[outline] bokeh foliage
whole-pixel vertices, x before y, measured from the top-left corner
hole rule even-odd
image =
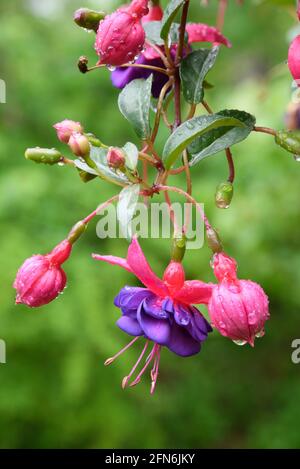
[[[134,284],[134,278],[116,267],[98,264],[89,257],[92,251],[125,255],[126,240],[98,240],[93,225],[75,248],[72,257],[65,266],[70,284],[64,295],[52,304],[35,311],[14,304],[14,292],[11,287],[16,269],[31,253],[46,252],[66,235],[71,225],[115,192],[115,188],[96,180],[84,186],[75,172],[68,168],[38,166],[22,158],[26,146],[59,146],[52,124],[65,118],[80,120],[87,129],[96,133],[108,144],[122,145],[129,140],[136,141],[133,131],[117,109],[118,90],[112,88],[107,70],[83,76],[76,71],[77,56],[87,54],[94,63],[93,38],[72,24],[72,11],[79,6],[97,6],[94,0],[83,5],[76,1],[46,0],[0,2],[1,27],[0,40],[1,68],[0,77],[7,83],[7,104],[0,104],[0,132],[1,306],[0,337],[7,342],[7,365],[0,365],[0,447],[116,447],[248,447],[287,448],[300,446],[299,421],[300,366],[291,363],[291,341],[300,336],[299,185],[299,166],[290,155],[274,145],[272,138],[261,134],[253,135],[234,148],[237,175],[234,200],[228,212],[214,207],[214,188],[227,174],[226,160],[222,154],[205,160],[194,169],[194,193],[205,205],[208,216],[220,231],[228,252],[238,259],[240,276],[261,282],[270,297],[272,318],[267,325],[265,338],[257,341],[255,349],[238,347],[215,332],[207,342],[200,355],[186,360],[163,351],[159,386],[154,397],[149,396],[147,379],[138,387],[123,392],[120,387],[121,378],[128,372],[138,350],[128,353],[109,369],[104,369],[102,362],[126,343],[127,337],[113,325],[119,314],[112,304],[113,297],[125,283]],[[246,2],[241,8],[231,0],[226,20],[225,33],[234,44],[231,50],[223,49],[208,80],[216,86],[206,94],[215,111],[228,107],[242,109],[256,115],[258,124],[282,128],[285,109],[289,101],[291,80],[286,65],[288,30],[297,24],[290,11],[294,1],[285,9],[270,2]],[[205,247],[199,251],[186,253],[185,267],[189,278],[213,279],[209,266],[209,250]],[[169,259],[167,241],[148,240],[142,243],[153,266],[160,274]],[[216,1],[211,0],[208,8],[201,8],[198,0],[192,2],[192,20],[214,24]],[[99,1],[99,8],[110,9],[121,2]],[[159,143],[162,147],[167,134],[161,131]]]

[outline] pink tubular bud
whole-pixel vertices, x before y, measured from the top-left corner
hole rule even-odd
[[[68,120],[67,119],[52,126],[56,129],[59,140],[65,143],[68,143],[71,136],[73,132],[82,133],[83,129],[80,123],[70,120]]]
[[[17,290],[16,300],[16,304],[24,304],[30,307],[38,307],[47,304],[56,298],[60,292],[62,292],[66,284],[66,275],[60,265],[67,260],[71,253],[72,245],[65,239],[47,255],[35,255],[27,259],[18,270],[13,287]]]
[[[86,156],[90,153],[90,145],[88,140],[86,136],[79,133],[73,133],[70,138],[68,144],[72,152],[77,156],[85,157]]]
[[[123,150],[119,148],[115,147],[110,147],[108,152],[107,155],[107,161],[109,166],[115,169],[117,169],[122,168],[125,164],[125,156]]]
[[[134,0],[130,5],[119,9],[110,15],[106,16],[105,19],[100,22],[96,38],[95,49],[100,58],[99,64],[105,64],[109,66],[119,66],[128,62],[132,62],[139,53],[143,50],[145,39],[145,33],[140,20],[148,11],[146,0]]]
[[[268,299],[262,288],[257,283],[246,280],[239,280],[234,284],[229,284],[223,281],[213,289],[211,298],[208,306],[208,310],[213,326],[223,335],[233,340],[239,345],[243,345],[247,343],[254,347],[255,337],[260,337],[264,335],[264,324],[269,318],[268,303]]]
[[[268,304],[268,299],[262,288],[256,283],[249,280],[239,280],[236,275],[237,265],[236,261],[222,252],[215,254],[212,264],[215,275],[220,283],[214,287],[208,307],[208,311],[214,327],[224,336],[228,337],[240,345],[247,343],[254,347],[255,337],[261,337],[264,333],[264,324],[269,317]]]
[[[298,86],[299,86],[300,82],[300,35],[298,35],[292,42],[289,48],[288,55],[288,66],[293,77],[297,82]]]
[[[185,273],[182,264],[178,262],[172,260],[167,267],[164,273],[163,278],[164,283],[165,283],[169,290],[171,294],[173,294],[179,291],[182,287],[184,283],[185,279]]]

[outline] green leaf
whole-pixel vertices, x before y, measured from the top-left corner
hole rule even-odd
[[[203,100],[204,92],[204,79],[209,71],[213,67],[219,51],[219,47],[214,47],[211,49],[199,49],[186,56],[182,61],[180,68],[180,75],[182,82],[183,93],[186,101],[191,104],[198,104]]]
[[[120,184],[128,184],[129,181],[125,175],[119,171],[114,170],[108,166],[106,157],[107,155],[107,150],[97,147],[91,146],[90,158],[95,165],[94,169],[91,167],[82,159],[76,159],[74,162],[77,168],[88,173],[99,177],[109,182]]]
[[[143,27],[146,33],[146,37],[147,41],[159,46],[164,45],[164,41],[160,35],[162,27],[162,21],[149,21],[151,22],[143,23]],[[170,30],[170,39],[172,44],[177,43],[179,38],[179,23],[172,23]],[[188,42],[188,35],[189,34],[185,33],[185,42]]]
[[[132,229],[131,222],[136,209],[136,206],[138,201],[140,189],[140,185],[138,184],[126,186],[120,193],[117,208],[117,214],[118,220],[120,224],[120,228],[123,235],[130,241],[132,237]]]
[[[245,127],[245,124],[241,121],[233,117],[227,117],[217,114],[208,115],[196,117],[185,122],[175,130],[175,132],[168,138],[163,151],[163,159],[166,169],[170,169],[178,157],[187,146],[189,145],[198,137],[205,134],[210,131],[222,127]]]
[[[164,45],[164,41],[160,36],[160,34],[162,26],[162,22],[160,21],[150,21],[143,24],[143,27],[145,31],[146,35],[146,39],[149,43],[150,42],[159,46]]]
[[[149,115],[150,111],[152,79],[152,75],[151,75],[147,80],[141,79],[136,79],[130,82],[122,91],[119,96],[118,103],[120,111],[124,116],[133,126],[139,138],[146,140],[151,134]]]
[[[189,145],[188,150],[191,155],[190,166],[193,166],[206,157],[211,156],[247,138],[250,132],[252,131],[255,124],[255,117],[250,114],[243,111],[233,110],[224,110],[217,113],[217,115],[225,117],[234,118],[240,121],[245,126],[233,126],[231,127],[225,126],[213,129],[203,135],[200,136]]]
[[[162,39],[166,40],[168,37],[169,32],[171,27],[171,25],[176,15],[180,8],[185,2],[185,0],[171,0],[165,9],[164,14],[162,21],[162,26],[160,35]]]
[[[123,149],[125,153],[125,165],[130,169],[134,171],[136,169],[138,162],[138,149],[133,143],[129,142],[127,142],[123,147]]]

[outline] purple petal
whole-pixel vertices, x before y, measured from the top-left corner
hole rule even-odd
[[[153,295],[152,297],[149,297],[144,300],[142,304],[142,309],[143,307],[144,312],[153,317],[159,319],[165,319],[169,318],[169,313],[162,308],[162,301],[157,296]]]
[[[193,308],[193,314],[191,318],[191,322],[188,327],[187,329],[194,339],[202,342],[206,340],[208,335],[208,333],[212,332],[212,328],[208,322],[200,312],[200,311],[195,308]]]
[[[173,314],[174,312],[174,304],[172,300],[168,297],[164,299],[162,303],[162,308],[167,312]]]
[[[152,95],[157,99],[164,84],[168,81],[167,75],[159,72],[152,72],[154,70],[131,67],[119,67],[111,73],[111,79],[114,86],[120,89],[124,88],[125,86],[133,80],[139,78],[143,78],[147,79],[153,73]],[[162,68],[165,68],[163,63],[160,58],[152,59],[147,59],[142,53],[138,58],[135,63],[139,64],[143,64],[150,65]]]
[[[191,319],[191,313],[188,307],[186,307],[183,305],[177,304],[175,307],[174,319],[179,326],[186,326],[190,323]]]
[[[168,345],[169,350],[180,356],[186,357],[194,355],[200,352],[201,348],[201,342],[195,340],[189,333],[186,328],[180,327],[174,322],[172,326],[171,331],[170,339]]]
[[[119,293],[116,297],[114,301],[114,305],[122,310],[123,314],[129,315],[130,314],[135,314],[139,306],[143,300],[149,296],[154,296],[149,290],[145,288],[125,286]]]
[[[150,316],[144,312],[142,307],[140,307],[137,314],[137,318],[142,329],[146,337],[156,343],[163,345],[168,345],[169,340],[170,336],[170,325],[168,319],[157,319]]]
[[[120,329],[130,335],[134,336],[138,336],[143,335],[143,331],[140,326],[137,320],[126,316],[121,316],[123,317],[119,318],[116,324]]]

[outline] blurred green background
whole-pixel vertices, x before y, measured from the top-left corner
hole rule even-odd
[[[223,154],[205,160],[193,170],[195,196],[205,205],[208,216],[221,233],[228,252],[238,260],[240,276],[261,282],[270,298],[271,319],[267,324],[265,337],[257,341],[255,349],[237,346],[214,332],[197,357],[182,359],[163,350],[159,384],[154,397],[149,396],[149,376],[136,388],[122,391],[120,384],[137,355],[137,349],[130,351],[106,370],[102,363],[127,343],[128,338],[114,326],[119,313],[111,302],[123,284],[135,284],[133,277],[116,267],[98,264],[90,258],[91,251],[125,256],[127,246],[126,240],[99,240],[92,225],[65,266],[68,276],[68,287],[63,296],[48,306],[36,310],[14,305],[13,279],[20,264],[33,253],[46,253],[64,237],[73,223],[116,192],[116,188],[96,180],[84,185],[71,168],[39,166],[24,159],[24,148],[39,145],[64,149],[57,140],[52,124],[65,118],[80,120],[87,130],[94,132],[110,145],[123,145],[127,140],[136,141],[132,130],[117,109],[118,90],[112,88],[107,69],[81,76],[76,67],[77,57],[85,55],[95,64],[94,37],[72,24],[72,12],[81,5],[112,11],[121,1],[11,0],[0,4],[1,25],[0,40],[0,76],[7,84],[7,104],[0,104],[0,181],[1,252],[0,337],[7,343],[7,363],[0,366],[0,448],[91,448],[112,447],[116,448],[183,447],[291,448],[300,446],[300,367],[291,362],[291,341],[300,336],[299,167],[291,155],[276,147],[269,135],[255,134],[233,149],[237,174],[234,200],[229,210],[223,211],[214,207],[215,186],[227,177],[227,165]],[[289,35],[297,23],[293,10],[294,2],[246,2],[242,7],[230,0],[224,32],[232,41],[233,49],[223,49],[208,80],[216,86],[207,93],[207,99],[216,111],[226,107],[242,109],[255,114],[259,125],[283,128],[283,116],[291,96],[291,79],[286,64]],[[186,253],[185,266],[188,277],[212,280],[208,247]],[[147,240],[142,242],[152,266],[160,274],[168,261],[168,241]],[[195,0],[191,10],[191,20],[214,24],[217,2],[212,0],[205,9]],[[163,131],[159,137],[159,150],[167,134]]]

